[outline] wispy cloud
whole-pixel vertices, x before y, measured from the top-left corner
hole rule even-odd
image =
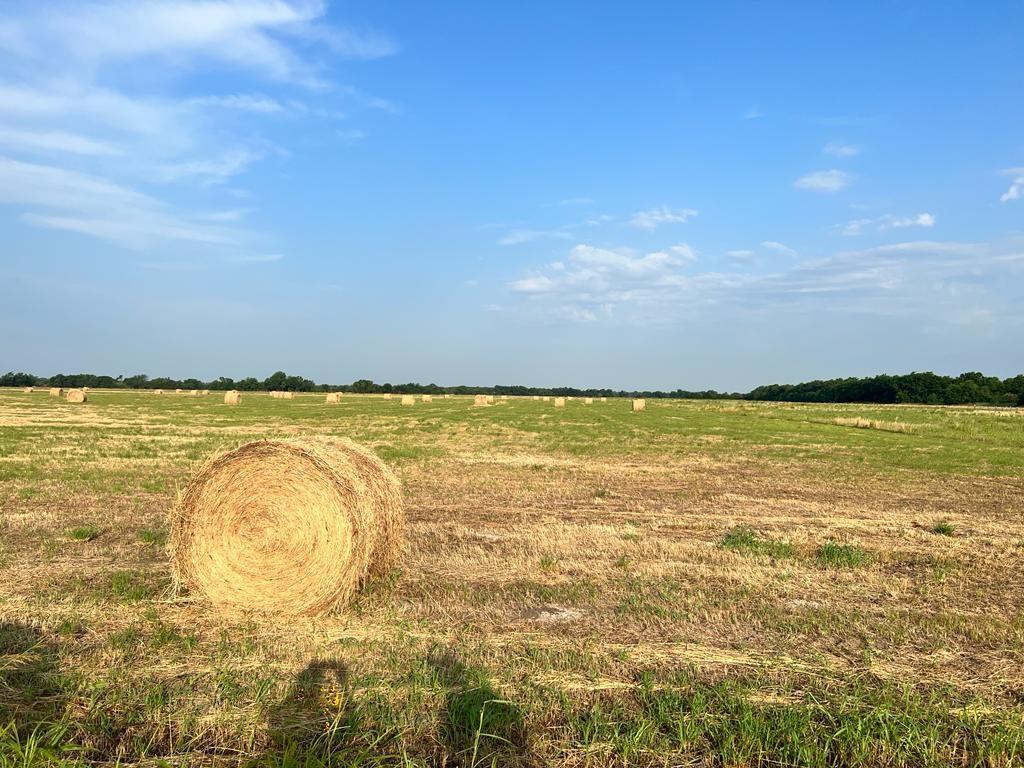
[[[809,173],[797,179],[794,183],[795,188],[819,192],[837,192],[849,186],[853,180],[851,174],[835,169]]]
[[[572,197],[559,200],[553,205],[560,207],[583,206],[590,205],[594,202],[592,198],[586,197]]]
[[[934,226],[936,220],[934,215],[930,213],[921,213],[913,216],[898,216],[887,214],[872,218],[863,218],[851,220],[839,227],[840,233],[846,236],[855,236],[863,233],[864,229],[872,229],[880,231],[913,227],[920,227],[929,228]]]
[[[249,193],[236,185],[247,170],[270,154],[285,158],[288,152],[261,137],[261,127],[270,120],[343,119],[338,100],[371,109],[373,98],[331,80],[333,61],[345,58],[371,59],[395,53],[395,43],[376,31],[349,29],[327,23],[325,3],[320,0],[98,0],[86,3],[22,4],[0,8],[0,153],[0,203],[13,206],[28,225],[75,232],[140,250],[168,241],[209,245],[239,245],[255,236],[242,230],[244,213],[216,201],[216,192],[239,197]],[[181,188],[192,188],[213,211],[187,211],[158,197],[181,195]],[[196,92],[196,83],[218,83],[218,92]],[[174,184],[178,189],[154,190],[153,184]],[[292,94],[303,88],[303,100]]]
[[[744,260],[752,258],[754,255],[754,251],[746,249],[727,250],[726,254],[730,259]]]
[[[1000,171],[1001,175],[1013,177],[1009,188],[1000,198],[1000,203],[1006,203],[1024,197],[1024,167],[1010,168]]]
[[[760,243],[761,247],[775,252],[788,257],[796,257],[798,254],[796,250],[780,242],[774,241],[764,241]]]
[[[517,245],[532,242],[539,240],[554,239],[571,239],[569,231],[560,230],[519,229],[512,231],[501,237],[498,241],[499,245],[506,246]]]
[[[284,259],[284,254],[276,253],[274,254],[263,254],[241,255],[231,257],[227,260],[234,263],[246,264],[269,263],[279,261]]]
[[[860,153],[860,148],[853,145],[836,142],[829,142],[823,149],[824,153],[841,158],[854,156]]]
[[[635,213],[629,221],[632,226],[643,229],[652,230],[663,224],[683,223],[698,215],[698,211],[689,208],[673,209],[666,205],[663,205],[649,210]]]
[[[743,120],[747,121],[752,120],[758,119],[764,117],[764,113],[759,109],[755,107],[751,107],[743,115]]]

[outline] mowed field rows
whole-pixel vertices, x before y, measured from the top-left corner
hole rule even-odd
[[[1024,765],[1024,409],[806,405],[719,401],[647,400],[647,411],[632,414],[629,400],[548,402],[517,398],[480,408],[462,396],[403,407],[397,398],[344,395],[336,405],[309,393],[288,401],[244,392],[240,406],[223,405],[222,397],[95,390],[78,406],[46,394],[0,391],[0,571],[2,758],[12,764],[31,746],[38,761],[392,765]],[[169,510],[190,475],[210,453],[252,440],[305,435],[344,435],[373,449],[400,477],[410,522],[402,569],[369,585],[348,611],[313,619],[225,615],[171,588],[166,542]]]

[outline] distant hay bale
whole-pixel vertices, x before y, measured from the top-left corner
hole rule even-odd
[[[206,597],[214,605],[228,609],[255,610],[280,615],[314,615],[345,605],[367,578],[390,572],[401,559],[404,530],[404,513],[399,482],[375,454],[347,440],[332,438],[257,441],[209,458],[187,485],[172,513],[169,551],[175,584]]]
[[[334,392],[332,393],[327,393],[325,402],[329,404],[335,404],[340,403],[340,393]]]
[[[184,391],[180,388],[176,388],[175,391],[176,394],[182,394],[182,391]]]
[[[23,387],[22,392],[25,393],[31,393],[34,391],[33,387],[29,386],[25,387]]]
[[[556,397],[554,400],[554,407],[559,408],[564,408],[566,403],[565,397]]]
[[[541,396],[533,395],[531,399],[535,401],[539,401]]]
[[[833,423],[840,426],[845,426],[891,432],[908,433],[913,432],[913,427],[907,423],[896,421],[888,421],[868,419],[860,417],[852,418],[834,418]]]
[[[509,399],[508,396],[509,395],[501,395],[500,398],[501,401],[506,401]]]
[[[61,397],[65,394],[63,388],[57,387],[51,387],[49,390],[49,395],[53,397]]]
[[[402,395],[401,400],[401,406],[411,406],[415,405],[415,397],[412,395]]]
[[[588,405],[593,404],[595,398],[591,397],[585,397],[584,400],[584,404]]]
[[[236,405],[240,404],[240,393],[236,391],[232,390],[225,393],[224,398],[224,404],[232,405]]]
[[[489,404],[487,396],[482,394],[477,394],[474,398],[474,406],[488,406]]]
[[[67,392],[66,399],[69,403],[85,403],[88,399],[86,390],[80,389],[72,389]]]
[[[425,394],[421,396],[421,401],[426,403],[427,402],[432,402],[432,396],[428,394]]]
[[[203,389],[205,390],[201,390],[200,394],[204,396],[208,396],[210,394],[210,390],[208,389]]]
[[[544,396],[543,395],[542,400],[546,402],[550,400],[551,399],[550,396]]]
[[[496,401],[493,395],[486,395],[487,400],[488,404],[492,404]]]
[[[392,394],[390,393],[386,393],[382,396],[385,400],[389,400],[392,399]]]
[[[602,396],[601,398],[600,396],[600,402],[605,403],[603,402],[607,402],[607,397]]]
[[[449,393],[445,393],[443,396],[444,399],[449,399],[451,398],[451,394]]]
[[[632,412],[646,411],[646,401],[643,399],[634,399],[632,402]]]
[[[200,392],[198,389],[194,389],[190,391],[190,396],[194,397],[199,396]]]
[[[290,391],[280,393],[280,397],[283,399],[287,399],[289,400],[294,399],[296,393]]]
[[[165,390],[161,389],[155,389],[154,391],[153,389],[153,394],[158,395],[163,395]]]

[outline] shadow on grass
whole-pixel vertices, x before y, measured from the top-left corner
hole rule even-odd
[[[452,651],[434,651],[427,657],[428,664],[435,672],[439,686],[444,689],[444,708],[439,717],[440,725],[438,741],[445,751],[439,761],[440,765],[473,768],[486,765],[524,766],[533,764],[522,712],[516,704],[507,700],[492,684],[485,670],[464,665]]]
[[[57,649],[38,629],[19,622],[0,622],[0,723],[7,724],[13,723],[20,733],[31,730],[40,725],[59,721],[65,712],[66,696],[57,661]]]

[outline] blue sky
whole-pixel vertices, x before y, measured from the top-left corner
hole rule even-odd
[[[904,2],[851,4],[702,2],[326,3],[302,0],[0,2],[0,298],[8,320],[0,334],[0,368],[47,373],[80,371],[201,377],[262,375],[281,369],[331,383],[355,380],[741,390],[758,384],[884,372],[980,370],[1003,377],[1024,371],[1024,3]]]

